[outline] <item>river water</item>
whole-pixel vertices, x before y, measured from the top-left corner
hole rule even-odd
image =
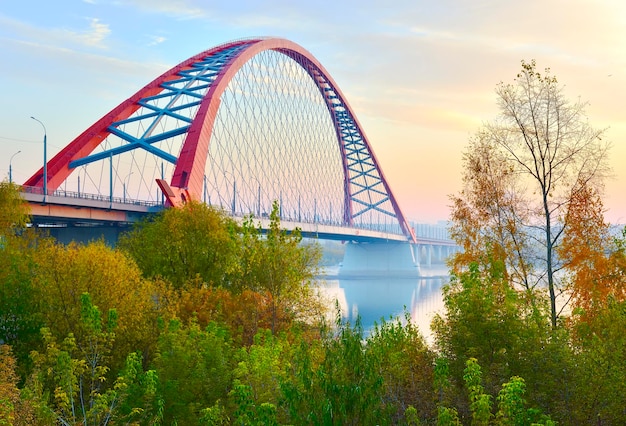
[[[448,272],[444,265],[428,269],[422,269],[420,278],[405,279],[390,278],[362,279],[343,279],[336,276],[338,268],[327,268],[324,277],[319,278],[318,283],[324,295],[328,297],[332,311],[337,304],[341,310],[342,318],[353,324],[360,318],[366,336],[376,322],[380,323],[381,318],[387,319],[399,317],[404,318],[405,312],[409,313],[413,323],[417,325],[427,341],[432,342],[430,330],[430,324],[434,315],[443,312],[442,286],[449,281]]]

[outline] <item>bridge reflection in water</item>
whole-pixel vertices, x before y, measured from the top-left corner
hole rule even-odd
[[[359,316],[366,336],[371,331],[375,323],[380,323],[383,318],[387,321],[391,318],[404,317],[404,311],[409,312],[413,323],[417,325],[428,342],[432,342],[430,326],[433,316],[437,313],[443,313],[442,286],[449,281],[448,272],[443,265],[441,267],[422,270],[422,276],[415,278],[387,278],[379,277],[373,278],[345,279],[332,276],[334,269],[329,269],[326,276],[319,279],[318,283],[323,295],[329,298],[330,317],[334,318],[334,308],[336,303],[339,307],[343,320],[354,324]]]

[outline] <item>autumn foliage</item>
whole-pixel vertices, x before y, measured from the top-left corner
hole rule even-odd
[[[267,230],[251,216],[238,220],[200,202],[169,209],[137,225],[112,248],[100,241],[62,245],[28,228],[28,212],[16,186],[0,182],[0,425],[340,425],[619,425],[626,419],[626,234],[618,235],[604,220],[601,193],[608,147],[585,119],[583,102],[569,102],[549,70],[539,74],[534,61],[524,63],[513,84],[498,84],[496,94],[501,114],[472,137],[463,157],[463,189],[452,197],[451,234],[461,249],[450,261],[451,279],[442,289],[443,309],[433,317],[430,340],[413,324],[410,312],[399,318],[382,319],[371,330],[346,322],[316,290],[315,279],[321,254],[316,242],[304,243],[298,230],[288,232],[280,227],[280,207],[275,202]]]
[[[567,213],[566,221],[571,224],[567,230],[558,251],[566,269],[572,272],[571,285],[571,292],[574,303],[574,308],[581,319],[589,319],[606,307],[609,300],[620,301],[626,300],[626,280],[622,273],[626,264],[624,241],[612,238],[608,224],[604,220],[602,202],[596,191],[591,188],[584,186],[578,191],[572,195]]]

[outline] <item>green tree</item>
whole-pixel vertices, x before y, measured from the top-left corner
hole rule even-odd
[[[29,389],[59,424],[66,425],[84,424],[103,425],[116,421],[125,422],[158,418],[158,410],[152,411],[145,408],[156,407],[156,374],[152,371],[144,372],[141,367],[140,356],[134,353],[128,355],[125,366],[111,385],[108,380],[111,356],[117,321],[117,315],[114,309],[109,311],[106,320],[102,319],[100,309],[92,304],[89,294],[85,292],[81,298],[81,323],[84,333],[78,340],[71,332],[60,345],[48,328],[41,330],[45,348],[43,352],[33,351],[32,355],[35,367],[27,385]],[[130,390],[135,391],[132,399]],[[141,388],[142,392],[137,392],[137,388]]]
[[[626,303],[609,296],[601,309],[596,309],[595,315],[574,322],[574,338],[572,343],[575,347],[577,368],[572,370],[575,386],[571,387],[571,397],[573,401],[567,414],[570,424],[620,424],[624,421],[626,402],[626,336],[623,331],[626,327]],[[575,316],[585,315],[583,311],[573,315]]]
[[[225,401],[232,386],[232,374],[234,355],[229,335],[224,328],[212,321],[204,330],[193,320],[186,326],[177,320],[172,320],[162,332],[159,338],[158,354],[154,362],[154,367],[159,377],[159,393],[163,400],[163,416],[165,424],[194,424],[204,414],[205,418],[210,412],[202,411],[214,406],[220,401]]]
[[[470,408],[472,416],[472,426],[488,426],[492,417],[491,410],[492,403],[490,395],[485,393],[482,383],[482,371],[475,358],[471,358],[466,361],[466,366],[463,377],[467,389],[470,402]]]
[[[284,399],[291,421],[296,424],[315,425],[341,425],[390,424],[390,409],[382,402],[385,391],[383,379],[379,374],[380,368],[374,357],[368,357],[365,347],[362,328],[359,321],[353,326],[341,322],[338,317],[336,330],[327,329],[323,331],[322,340],[318,345],[303,341],[298,349],[294,351],[294,369],[289,380],[282,384]]]
[[[265,236],[263,235],[259,224],[255,227],[253,218],[248,218],[243,225],[239,273],[233,285],[237,290],[249,289],[268,295],[272,321],[271,330],[277,331],[284,327],[280,324],[281,317],[287,320],[297,318],[304,320],[314,319],[321,314],[322,308],[312,285],[321,257],[321,251],[318,245],[302,244],[302,237],[299,229],[289,232],[280,228],[279,203],[274,202],[270,218],[270,225]],[[291,318],[285,318],[285,313],[291,313]]]
[[[500,111],[499,117],[481,130],[480,136],[494,153],[489,155],[501,163],[494,169],[506,173],[507,183],[504,189],[515,189],[502,194],[517,198],[519,202],[499,204],[502,199],[488,192],[482,195],[491,203],[490,214],[486,217],[478,217],[470,226],[470,235],[502,223],[516,232],[507,235],[514,235],[519,231],[530,236],[532,244],[524,245],[507,248],[505,263],[516,266],[518,271],[523,271],[526,265],[535,264],[534,272],[526,275],[529,288],[542,284],[547,289],[550,305],[550,322],[555,329],[561,307],[557,306],[557,299],[564,287],[557,273],[562,266],[555,250],[570,225],[565,214],[570,198],[584,186],[599,188],[608,172],[607,160],[608,144],[603,141],[603,131],[594,130],[588,123],[585,113],[585,103],[568,101],[556,79],[547,69],[545,75],[537,71],[535,62],[522,62],[522,69],[512,84],[501,83],[496,87],[497,100]],[[459,203],[455,202],[454,207],[457,211],[461,208],[469,212],[482,201],[475,197],[475,191],[458,195]],[[468,215],[452,213],[456,228],[462,229],[463,225],[456,218]],[[490,174],[490,169],[481,169],[475,179],[482,179]],[[495,181],[499,174],[494,174],[491,181]]]
[[[488,265],[471,264],[469,270],[453,277],[451,283],[443,287],[444,304],[446,309],[445,315],[435,315],[432,326],[436,339],[436,344],[444,357],[449,360],[451,374],[452,378],[460,379],[467,359],[476,357],[486,371],[486,380],[488,391],[493,392],[505,380],[512,375],[511,368],[518,363],[516,356],[523,347],[522,332],[526,327],[524,307],[519,295],[508,283],[504,277],[502,262],[490,259]]]
[[[18,361],[18,372],[23,378],[26,373],[29,353],[39,341],[39,330],[44,325],[41,313],[42,295],[35,281],[37,268],[34,259],[35,247],[32,233],[28,233],[18,237],[10,237],[5,240],[5,244],[0,247],[0,343],[10,344]]]
[[[22,377],[25,373],[24,368],[28,361],[28,354],[39,337],[39,329],[43,325],[42,318],[39,314],[39,302],[41,298],[33,281],[35,270],[33,259],[33,253],[38,243],[35,234],[26,228],[29,218],[28,204],[21,199],[18,186],[5,182],[0,182],[0,344],[9,344],[18,361],[17,371]]]
[[[130,254],[146,278],[163,277],[176,288],[192,285],[229,286],[229,277],[234,271],[237,259],[237,251],[239,247],[239,237],[236,223],[224,213],[202,203],[190,202],[179,208],[168,208],[154,217],[138,224],[132,231],[120,238],[118,245],[120,249]]]
[[[407,410],[420,422],[427,422],[432,416],[435,411],[436,394],[431,390],[434,378],[434,353],[428,347],[417,326],[413,324],[409,313],[405,313],[404,321],[396,320],[383,320],[380,324],[376,324],[367,339],[365,347],[365,353],[370,363],[378,367],[383,383],[382,401],[389,410],[390,414],[390,419],[393,424],[400,424],[404,421],[410,421],[406,418]]]
[[[270,403],[264,403],[256,404],[252,395],[251,387],[243,384],[235,384],[231,393],[235,403],[236,409],[233,415],[235,420],[234,424],[265,426],[278,426],[276,411],[276,406]]]
[[[280,384],[286,380],[288,373],[292,367],[290,362],[291,346],[285,333],[274,336],[270,330],[261,330],[255,337],[253,345],[241,348],[236,354],[237,365],[233,372],[235,386],[242,385],[246,386],[250,397],[254,404],[258,405],[268,403],[278,407],[281,400]]]
[[[566,412],[571,409],[571,388],[574,384],[573,375],[575,360],[567,330],[552,329],[549,319],[549,303],[538,297],[532,304],[526,299],[534,296],[525,291],[516,291],[505,278],[503,262],[487,258],[483,264],[472,263],[467,271],[453,277],[450,284],[443,288],[445,312],[434,317],[432,326],[435,336],[435,343],[441,354],[448,361],[450,386],[446,387],[441,380],[436,388],[440,391],[440,399],[445,406],[456,407],[462,418],[469,414],[469,408],[461,397],[463,385],[462,377],[466,359],[476,358],[484,370],[483,380],[487,395],[496,395],[501,385],[513,376],[524,377],[528,392],[528,402],[544,411],[552,413],[558,421],[566,417]]]
[[[508,382],[503,383],[496,399],[497,409],[495,416],[492,412],[493,402],[493,397],[486,392],[482,385],[482,372],[480,366],[475,358],[471,358],[466,361],[466,365],[463,376],[470,403],[471,419],[472,426],[496,424],[502,426],[521,426],[540,425],[553,426],[557,425],[549,417],[542,414],[539,410],[526,407],[524,396],[526,391],[524,379],[514,376]],[[440,420],[443,413],[444,422],[455,424],[454,410],[445,410],[440,410]]]

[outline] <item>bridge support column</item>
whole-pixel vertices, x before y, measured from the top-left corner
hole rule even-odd
[[[364,278],[367,277],[417,277],[421,274],[418,262],[418,255],[414,250],[414,246],[408,243],[396,242],[368,243],[357,243],[352,242],[347,243],[342,266],[339,271],[339,276],[344,277]]]
[[[444,261],[447,262],[454,253],[454,248],[450,246],[447,246],[445,249],[445,256]]]

